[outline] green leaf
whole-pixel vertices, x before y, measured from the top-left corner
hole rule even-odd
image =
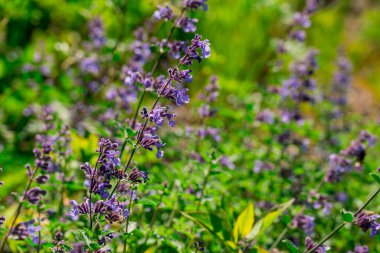
[[[234,241],[237,242],[242,238],[249,234],[251,230],[254,223],[254,207],[253,203],[250,203],[247,207],[238,217],[235,223],[234,230],[233,228],[233,233]]]
[[[354,218],[354,214],[351,212],[347,211],[343,209],[342,208],[341,213],[343,217],[343,219],[345,222],[349,222],[349,223],[353,222]]]
[[[380,175],[379,175],[376,173],[370,173],[370,175],[374,178],[376,182],[380,184]]]
[[[156,205],[158,204],[153,201],[148,199],[139,199],[138,202],[139,204],[143,204],[145,206],[155,206],[153,207],[158,206]]]
[[[91,243],[91,240],[87,234],[85,230],[79,230],[80,233],[82,238],[88,247],[90,247]]]
[[[185,217],[191,220],[198,225],[204,228],[210,233],[220,240],[221,240],[221,242],[225,243],[225,242],[222,237],[207,224],[198,219],[197,219],[182,211],[180,211],[180,214]]]
[[[284,240],[282,241],[290,251],[292,253],[299,253],[299,249],[289,240],[285,239],[287,240]]]
[[[217,216],[218,215],[210,214],[210,218],[212,226],[215,232],[217,232],[221,231],[223,227],[222,224],[223,223],[222,219]]]
[[[279,205],[278,209],[268,214],[262,219],[262,223],[263,223],[261,228],[260,233],[263,234],[263,232],[267,230],[278,217],[290,206],[291,206],[294,201],[294,199],[292,199],[287,202],[280,205]]]

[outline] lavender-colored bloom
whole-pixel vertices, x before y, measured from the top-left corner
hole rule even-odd
[[[177,106],[181,106],[187,103],[189,103],[190,99],[188,94],[187,93],[188,89],[187,88],[177,89],[171,86],[168,86],[162,94],[164,96],[168,99],[175,103]]]
[[[298,31],[294,31],[290,32],[289,37],[294,40],[301,42],[304,42],[306,38],[306,32],[302,30],[296,30]]]
[[[148,181],[149,180],[148,173],[147,173],[136,168],[133,168],[129,175],[128,176],[128,180],[132,183],[136,184],[137,183],[144,183]]]
[[[141,70],[143,69],[143,67],[148,60],[151,55],[150,43],[142,42],[143,41],[136,40],[132,45],[133,56],[131,58],[129,64],[132,68],[132,69]]]
[[[300,26],[304,28],[309,28],[311,26],[311,22],[310,21],[309,16],[303,13],[298,12],[294,14],[293,20],[293,24],[297,26]]]
[[[192,82],[192,77],[191,72],[193,71],[189,70],[179,70],[178,68],[168,69],[169,76],[172,77],[170,78],[178,82],[183,82],[184,80],[187,82]]]
[[[328,182],[336,182],[340,181],[344,173],[352,170],[352,165],[350,161],[346,159],[342,156],[334,154],[332,154],[329,159],[330,161],[330,168],[326,175],[325,180]]]
[[[3,225],[5,220],[5,216],[0,216],[0,226],[2,226]]]
[[[202,6],[203,11],[207,11],[208,7],[206,3],[208,1],[206,0],[185,0],[183,1],[183,5],[186,9],[187,8],[195,10]]]
[[[93,44],[95,48],[99,48],[105,45],[106,41],[106,39],[104,33],[103,23],[99,16],[98,16],[91,20],[91,21],[89,25],[90,35]]]
[[[256,115],[256,120],[257,122],[261,122],[265,123],[270,124],[270,125],[274,123],[274,114],[271,110],[267,109],[264,110],[260,112]]]
[[[36,205],[42,200],[42,196],[44,196],[46,195],[46,191],[45,190],[41,190],[39,187],[35,187],[31,189],[26,193],[26,200],[27,200],[32,204]]]
[[[348,251],[348,253],[369,253],[369,249],[368,246],[364,245],[360,246],[359,244],[359,246],[355,246],[355,247],[354,251]]]
[[[168,122],[171,127],[174,127],[175,123],[176,122],[172,119],[177,115],[173,114],[169,114],[167,113],[168,109],[167,107],[160,107],[153,109],[153,111],[149,113],[148,112],[147,108],[144,105],[142,112],[141,111],[141,115],[143,118],[147,118],[152,122],[153,122],[158,126],[162,126],[164,121],[164,118],[167,118]]]
[[[361,211],[356,217],[353,223],[359,227],[360,227],[362,231],[367,232],[365,231],[371,230],[371,237],[373,237],[378,234],[379,234],[380,230],[380,225],[377,221],[380,217],[380,215],[374,213],[369,211],[363,210],[365,211]]]
[[[305,11],[309,14],[311,14],[315,12],[317,8],[321,1],[322,0],[307,0],[306,7],[305,6]]]
[[[318,193],[314,191],[310,191],[309,193],[308,200],[312,205],[314,209],[323,209],[324,214],[330,214],[330,211],[332,207],[332,204],[329,202],[328,197]]]
[[[153,17],[157,20],[163,20],[168,21],[174,18],[175,16],[173,12],[169,6],[161,7],[163,6],[158,6],[158,10],[155,11],[153,15]]]
[[[309,236],[310,235],[313,233],[315,225],[314,221],[314,217],[302,214],[299,214],[294,218],[292,222],[292,226],[302,230],[306,233],[305,234]]]
[[[317,243],[313,242],[309,236],[307,236],[305,242],[305,252],[308,252],[316,246],[317,246]],[[326,253],[326,250],[324,246],[322,246],[318,247],[314,252],[311,253]]]
[[[201,138],[205,138],[207,136],[211,136],[217,142],[218,142],[222,139],[221,138],[219,134],[219,130],[218,128],[206,127],[208,128],[199,129],[197,135]]]
[[[153,135],[146,133],[145,132],[140,143],[142,147],[151,151],[153,151],[153,147],[156,147],[157,151],[156,156],[158,158],[162,158],[164,153],[161,149],[161,148],[165,146],[157,135]]]
[[[98,61],[95,57],[89,57],[85,58],[81,61],[80,66],[81,71],[82,71],[85,73],[94,74],[92,75],[97,75],[100,71],[100,67]]]
[[[172,41],[174,42],[169,42],[168,41],[167,46],[169,49],[168,54],[171,58],[175,59],[179,59],[181,56],[181,54],[186,52],[187,48],[186,43],[182,41]]]
[[[230,169],[233,170],[235,169],[235,165],[234,164],[230,159],[230,158],[225,155],[223,155],[220,159],[220,163],[221,165]]]
[[[16,225],[12,231],[11,232],[12,237],[13,237],[18,240],[24,240],[29,237],[31,237],[33,242],[33,243],[37,244],[39,240],[39,238],[38,231],[42,230],[40,226],[36,226],[34,225],[34,221],[33,219],[27,222],[22,222]]]
[[[217,76],[214,75],[210,77],[210,82],[204,89],[204,90],[199,96],[200,99],[206,101],[204,102],[210,103],[215,101],[219,95],[219,90],[220,88],[218,84],[218,80]]]
[[[253,171],[254,173],[258,173],[264,170],[272,170],[274,168],[273,164],[272,164],[268,162],[264,162],[260,160],[255,160],[254,167],[253,166]]]
[[[49,176],[47,175],[41,175],[36,178],[36,182],[40,184],[45,184],[49,178]]]
[[[184,32],[189,33],[194,33],[196,31],[196,27],[195,25],[198,21],[198,19],[194,19],[187,17],[181,17],[181,18],[177,20],[175,26],[179,28],[182,28]]]

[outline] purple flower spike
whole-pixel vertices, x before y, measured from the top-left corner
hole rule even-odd
[[[171,7],[165,6],[166,7],[158,6],[158,10],[155,11],[153,15],[153,17],[157,20],[163,20],[168,21],[174,18],[175,16],[170,8]]]

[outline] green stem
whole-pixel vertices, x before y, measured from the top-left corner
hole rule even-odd
[[[129,222],[130,212],[132,204],[132,198],[134,190],[133,189],[129,189],[131,190],[129,202],[128,207],[128,216],[126,222],[125,229],[125,233],[128,233]],[[127,244],[127,240],[125,237],[123,244],[123,253],[126,253]]]
[[[131,162],[136,150],[138,146],[142,140],[144,134],[144,130],[146,129],[149,119],[148,117],[147,117],[142,128],[139,132],[136,143],[135,143],[131,153],[128,161],[124,169],[124,172],[126,172]],[[170,75],[167,81],[159,93],[150,111],[152,112],[154,110],[163,94],[166,89],[172,80],[173,79]],[[190,51],[188,50],[175,68],[179,68],[189,56]],[[109,197],[110,199],[116,190],[122,179],[118,179],[117,182],[113,188]]]
[[[337,232],[348,223],[344,222],[341,224],[336,228],[328,235],[323,239],[314,247],[310,250],[309,251],[305,251],[305,253],[310,253],[314,251],[322,245],[328,240]],[[368,204],[380,193],[380,188],[378,188],[367,200],[355,213],[354,216],[355,217],[362,211],[363,211]]]
[[[209,166],[205,177],[203,182],[201,191],[201,195],[198,202],[197,206],[196,211],[199,211],[201,203],[203,199],[205,191],[206,185],[208,181],[210,175],[211,165],[210,163],[210,166]]]
[[[36,176],[38,169],[38,167],[36,167],[32,175],[29,179],[29,182],[24,192],[23,197],[16,210],[11,226],[7,232],[6,235],[3,240],[0,248],[0,252],[4,252],[4,248],[7,241],[14,228],[14,226],[18,217],[19,217],[23,204],[24,200],[25,201],[27,193],[29,190],[33,181],[35,176]]]
[[[131,128],[134,129],[136,124],[138,113],[139,115],[140,108],[143,101],[144,97],[146,93],[146,89],[145,86],[142,94],[139,100],[138,105],[135,112],[132,123]],[[174,32],[175,28],[176,21],[182,17],[186,9],[187,8],[182,8],[181,13],[178,18],[174,20],[173,25],[170,30],[166,39],[167,43],[170,40]],[[157,59],[154,64],[152,69],[150,72],[151,75],[153,75],[157,69],[162,58],[164,54],[165,53],[161,52],[160,53]]]

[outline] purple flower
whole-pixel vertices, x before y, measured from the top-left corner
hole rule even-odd
[[[162,6],[158,6],[158,10],[155,11],[153,15],[153,17],[157,20],[162,20],[168,21],[174,18],[175,17],[172,10],[167,6],[163,7]]]
[[[46,191],[44,190],[40,190],[42,189],[38,187],[34,187],[27,192],[25,196],[28,201],[32,204],[36,205],[42,200],[42,196],[44,196],[46,195]]]
[[[348,251],[348,253],[369,253],[369,249],[368,246],[364,245],[362,246],[355,246],[355,247],[354,251]]]
[[[290,36],[291,39],[301,42],[304,42],[306,38],[306,35],[305,31],[301,30],[296,30],[298,31],[292,31],[289,36]]]
[[[128,176],[128,180],[132,183],[136,184],[137,183],[144,183],[148,181],[149,180],[148,173],[147,173],[136,168],[133,168],[129,175]]]
[[[191,74],[192,71],[190,70],[179,70],[178,68],[168,69],[169,76],[174,80],[178,82],[183,82],[184,80],[187,82],[192,82],[192,78],[193,78]]]
[[[89,25],[90,35],[91,38],[94,46],[95,48],[99,48],[105,45],[106,41],[106,39],[104,35],[104,32],[103,23],[99,16],[97,16],[91,21]]]
[[[187,88],[177,89],[171,86],[168,86],[162,94],[164,96],[168,99],[175,103],[177,106],[181,106],[187,103],[189,103],[190,99],[188,94],[187,93],[188,89]]]
[[[362,231],[367,232],[365,231],[371,230],[371,237],[373,237],[378,234],[379,234],[380,229],[380,225],[377,221],[380,217],[380,215],[374,213],[369,211],[363,210],[365,211],[361,211],[356,217],[353,223],[359,227],[360,227]]]
[[[234,164],[230,159],[230,158],[225,155],[223,155],[220,159],[220,163],[221,165],[230,169],[233,170],[235,169],[235,165]]]
[[[305,234],[309,236],[310,235],[313,233],[315,225],[314,221],[314,217],[302,214],[299,214],[294,218],[292,222],[292,226],[298,228],[298,229],[302,229],[305,233]]]
[[[37,244],[39,240],[39,238],[38,231],[42,230],[40,226],[34,226],[34,221],[33,219],[27,222],[22,222],[16,225],[12,231],[11,232],[12,237],[14,237],[18,240],[24,240],[29,237],[31,237],[33,242],[33,243]]]
[[[147,108],[144,105],[141,115],[143,118],[147,118],[152,122],[153,122],[158,126],[162,126],[164,121],[164,118],[167,118],[168,122],[171,127],[174,127],[175,123],[176,122],[172,119],[177,115],[173,114],[169,114],[167,113],[168,109],[167,107],[160,107],[153,109],[153,111],[149,113],[148,112]]]
[[[80,66],[81,71],[91,74],[96,75],[100,72],[100,68],[98,62],[98,60],[94,57],[89,57],[85,58],[81,61]]]
[[[298,12],[294,14],[293,23],[294,25],[303,27],[304,28],[309,28],[311,26],[311,22],[310,21],[309,16],[303,13]]]
[[[195,25],[198,21],[198,19],[194,19],[186,17],[181,17],[181,18],[177,20],[175,25],[179,28],[182,28],[184,32],[189,33],[194,33],[196,31],[196,27]]]
[[[265,123],[270,124],[270,125],[274,123],[274,114],[271,110],[267,109],[265,109],[257,114],[256,119],[257,122],[261,122]]]
[[[312,249],[318,244],[314,242],[313,242],[309,236],[307,236],[305,242],[305,252],[309,252]],[[318,247],[314,252],[311,253],[326,253],[326,250],[324,246],[322,246]]]
[[[183,1],[183,5],[186,9],[187,8],[195,10],[202,6],[203,10],[203,11],[207,11],[208,7],[206,3],[208,1],[206,0],[185,0]]]
[[[5,216],[0,216],[0,226],[2,226],[3,225],[5,220]]]
[[[161,148],[165,146],[157,135],[153,135],[148,133],[144,133],[143,137],[140,144],[141,144],[142,147],[151,151],[153,151],[153,147],[156,147],[157,151],[156,156],[158,158],[162,158],[164,153],[161,149]]]

